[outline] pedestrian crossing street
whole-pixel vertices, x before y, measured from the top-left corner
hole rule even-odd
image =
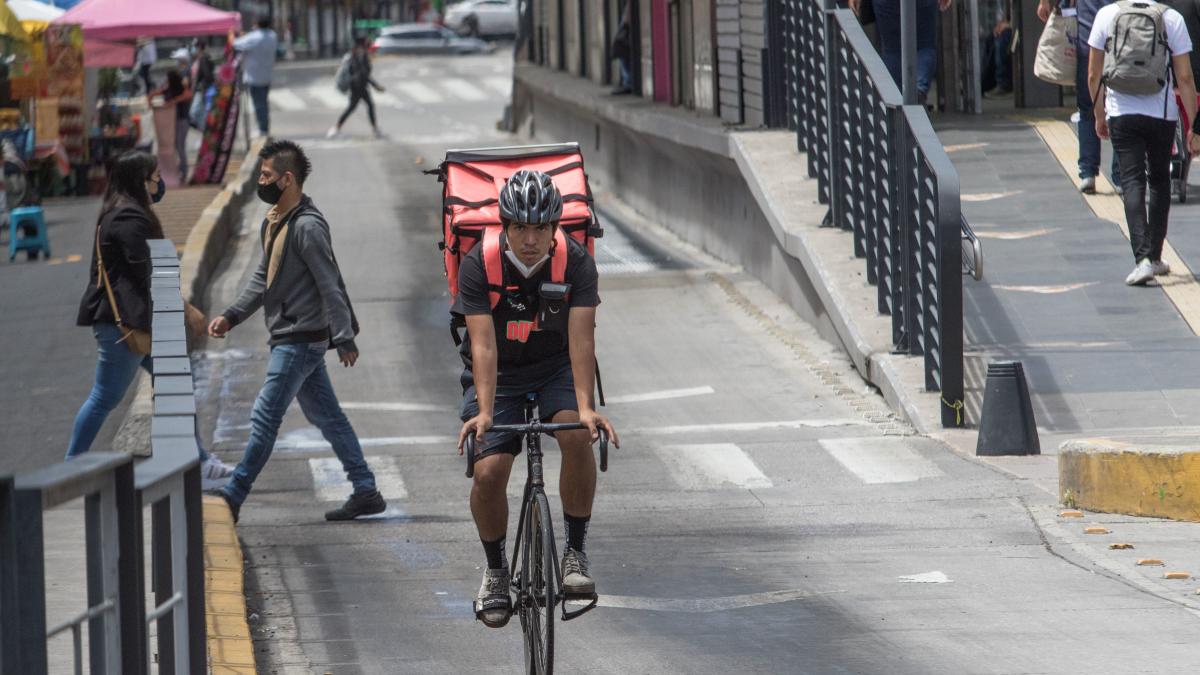
[[[371,91],[376,106],[403,110],[419,106],[430,106],[505,100],[511,94],[512,82],[511,77],[500,75],[491,75],[478,78],[456,77],[422,80],[407,80],[396,82],[380,81],[386,88],[385,92]],[[270,93],[270,101],[273,110],[281,112],[298,112],[308,110],[343,110],[348,104],[348,95],[338,91],[332,80],[323,80],[318,83],[306,86],[273,88]]]
[[[657,460],[675,488],[691,493],[724,490],[770,490],[778,487],[751,454],[735,443],[651,444],[651,456]],[[915,482],[921,480],[942,478],[946,475],[937,464],[917,450],[905,438],[851,437],[819,440],[819,445],[856,483],[866,486]],[[313,492],[319,502],[340,502],[353,491],[336,457],[316,457],[307,460],[312,477]],[[402,456],[370,453],[366,458],[376,476],[376,482],[384,497],[390,500],[404,500],[411,497],[402,472]],[[521,498],[524,484],[524,461],[518,461],[507,489],[510,498]],[[546,476],[558,476],[558,459],[554,452],[545,454]],[[546,493],[553,497],[558,496],[557,479],[546,480]],[[365,447],[391,445],[401,439],[389,439],[390,443],[378,444],[363,438]],[[454,437],[436,439],[444,446],[453,447]],[[612,449],[609,456],[615,459],[620,450]],[[307,447],[313,450],[320,446],[319,442]],[[617,461],[631,461],[632,456]]]

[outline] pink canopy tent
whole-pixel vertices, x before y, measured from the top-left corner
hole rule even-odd
[[[218,10],[191,0],[84,0],[52,23],[59,24],[80,24],[83,30],[85,45],[85,62],[87,66],[131,66],[133,62],[133,41],[140,37],[184,37],[225,33],[240,25],[240,13]]]

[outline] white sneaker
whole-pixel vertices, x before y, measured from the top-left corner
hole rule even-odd
[[[1082,179],[1079,185],[1079,191],[1084,194],[1095,194],[1096,190],[1096,179],[1093,175]]]
[[[386,138],[385,134],[377,127],[372,130],[376,139],[382,139]]]
[[[218,457],[210,454],[208,458],[200,465],[202,484],[202,489],[207,490],[216,489],[224,486],[229,480],[234,472],[234,468],[222,462]]]
[[[330,128],[327,132],[325,136],[328,140],[336,137],[339,133],[339,129],[335,126]]]
[[[1143,285],[1154,278],[1154,269],[1149,259],[1142,259],[1126,278],[1125,283],[1130,286]]]
[[[1155,276],[1162,276],[1169,275],[1171,269],[1168,263],[1159,259],[1158,261],[1151,261],[1151,267]]]

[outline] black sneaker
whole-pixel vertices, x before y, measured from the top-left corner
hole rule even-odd
[[[234,524],[238,523],[240,512],[240,505],[233,503],[229,495],[222,489],[216,489],[214,490],[206,491],[205,494],[221,497],[227,505],[231,513]]]
[[[376,489],[370,492],[352,494],[343,506],[325,513],[325,519],[329,521],[342,521],[355,519],[361,516],[377,514],[383,512],[386,508],[386,503],[381,494]]]

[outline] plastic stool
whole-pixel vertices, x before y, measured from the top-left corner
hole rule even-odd
[[[10,261],[14,260],[18,251],[26,251],[29,259],[36,259],[39,252],[43,252],[45,258],[49,258],[51,254],[47,231],[42,208],[37,206],[15,208],[10,212],[9,225],[9,253]]]

